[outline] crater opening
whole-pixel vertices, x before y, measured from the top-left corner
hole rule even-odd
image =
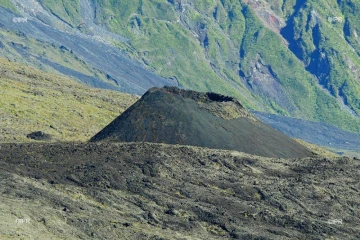
[[[210,92],[208,92],[207,95],[210,100],[218,102],[227,102],[234,101],[234,98],[232,97],[227,96],[214,93]]]

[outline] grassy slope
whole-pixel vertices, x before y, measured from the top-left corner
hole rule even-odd
[[[44,131],[53,135],[56,140],[69,141],[75,140],[86,141],[105,126],[125,109],[137,100],[137,97],[130,95],[111,91],[94,89],[85,86],[72,79],[57,75],[50,74],[1,59],[0,61],[0,131],[0,142],[25,141],[29,141],[25,135],[31,132],[39,130]]]
[[[315,144],[309,143],[300,139],[295,139],[296,141],[310,149],[311,149],[311,151],[321,156],[332,158],[339,157],[339,155],[335,153],[337,151],[332,151],[328,149],[321,147]]]
[[[104,24],[109,27],[112,31],[118,32],[130,39],[130,45],[126,46],[122,46],[136,58],[144,62],[157,73],[165,77],[171,77],[176,76],[184,87],[202,91],[213,91],[238,97],[245,105],[254,107],[254,97],[249,94],[243,87],[235,82],[239,91],[237,91],[227,83],[228,80],[224,73],[218,74],[211,68],[211,63],[216,64],[213,60],[208,57],[207,51],[204,47],[194,35],[198,34],[197,31],[202,22],[210,22],[198,9],[189,8],[187,14],[182,16],[175,10],[174,6],[165,1],[97,1],[97,5],[102,8],[97,12],[97,19],[98,23]],[[235,74],[229,71],[228,75],[233,75],[233,79],[239,81]],[[213,31],[221,31],[214,28]],[[218,36],[224,38],[223,34]]]
[[[16,7],[14,5],[11,1],[12,0],[0,0],[0,6],[7,8],[15,12],[17,12]]]
[[[39,0],[39,1],[44,8],[50,11],[57,16],[63,21],[67,23],[73,27],[75,27],[79,26],[82,22],[82,20],[80,16],[80,2],[78,1],[66,1],[46,0]]]
[[[217,92],[236,96],[248,106],[253,106],[252,102],[253,98],[248,93],[248,96],[240,94],[227,84],[226,81],[215,73],[210,66],[210,60],[207,58],[203,48],[197,39],[193,37],[194,32],[191,28],[197,26],[202,20],[202,15],[194,9],[189,10],[189,18],[185,20],[189,27],[183,26],[186,24],[179,21],[180,17],[171,4],[164,1],[102,1],[97,3],[103,8],[98,12],[97,20],[101,23],[105,24],[112,30],[120,33],[131,39],[130,46],[123,46],[129,51],[133,50],[134,56],[148,64],[155,72],[165,77],[171,77],[176,76],[184,87],[203,91],[207,91],[211,90]],[[109,20],[108,16],[116,16]],[[246,94],[245,90],[241,91]]]
[[[44,69],[44,65],[40,61],[36,59],[40,57],[46,59],[70,69],[74,70],[78,72],[89,76],[93,76],[106,82],[111,83],[106,77],[105,74],[94,68],[75,55],[71,50],[66,49],[62,49],[58,46],[41,41],[35,39],[30,37],[0,29],[0,36],[7,41],[3,43],[5,48],[0,48],[0,55],[12,60],[13,61],[19,62],[40,68],[40,69],[54,72],[54,69]],[[30,54],[26,58],[20,54],[10,46],[14,43],[26,49]]]

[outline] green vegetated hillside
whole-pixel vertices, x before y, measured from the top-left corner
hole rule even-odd
[[[280,34],[275,29],[265,25],[270,20],[260,18],[263,11],[285,21],[294,17],[297,22],[297,9],[306,8],[313,12],[322,7],[318,4],[304,4],[304,6],[295,6],[295,1],[283,6],[294,12],[285,17],[282,11],[272,11],[270,5],[252,2],[226,1],[214,1],[182,1],[121,1],[107,1],[103,3],[98,2],[99,12],[97,19],[99,24],[105,24],[112,30],[124,35],[130,39],[130,45],[136,50],[136,54],[152,67],[158,73],[166,77],[177,76],[180,82],[186,87],[204,90],[210,90],[230,94],[234,86],[248,101],[248,106],[256,108],[255,103],[282,114],[326,121],[353,130],[358,130],[358,122],[342,103],[356,111],[360,109],[359,105],[354,104],[338,95],[325,91],[330,87],[322,85],[321,74],[318,82],[312,75],[310,69],[305,69],[303,61],[294,54]],[[348,83],[343,89],[349,99],[355,99],[359,94],[359,86],[350,78],[351,74],[339,55],[334,61],[334,67],[329,65],[330,72],[327,77],[331,79],[329,86],[338,87],[335,83],[340,81],[339,77],[343,76],[342,81]],[[350,49],[345,41],[340,37],[332,23],[327,22],[326,16],[322,21],[325,32],[331,30],[337,38],[325,43],[340,51],[344,48]],[[356,56],[350,51],[346,56],[355,62]],[[247,90],[251,93],[251,97],[245,94]],[[335,67],[342,68],[342,72]],[[269,3],[276,5],[274,1]]]
[[[93,67],[85,61],[77,56],[72,50],[62,45],[49,43],[18,32],[9,31],[1,28],[0,29],[0,56],[8,59],[13,62],[17,62],[38,68],[43,71],[59,73],[41,61],[45,60],[66,68],[67,69],[75,71],[86,76],[92,76],[106,83],[113,84],[106,76],[103,72]],[[1,39],[4,39],[2,43]]]
[[[249,108],[329,123],[353,131],[360,131],[360,72],[358,27],[360,20],[360,0],[327,1],[265,0],[260,1],[248,0],[193,0],[137,0],[127,1],[105,0],[91,0],[92,4],[95,8],[95,22],[100,26],[104,27],[129,39],[126,43],[114,42],[118,47],[127,51],[130,56],[142,62],[155,72],[166,78],[176,78],[186,88],[203,91],[212,91],[236,97]],[[81,22],[80,5],[69,0],[59,1],[39,1],[45,8],[72,26],[78,26]]]
[[[96,89],[87,87],[73,79],[58,75],[46,73],[41,71],[0,58],[0,142],[14,142],[12,141],[24,142],[31,141],[25,136],[33,131],[42,131],[52,135],[54,140],[69,141],[86,141],[92,136],[104,127],[114,118],[136,101],[138,97],[113,91]]]
[[[0,6],[7,8],[15,12],[17,12],[15,5],[13,4],[11,0],[0,0]]]
[[[47,10],[51,12],[51,13],[55,15],[63,21],[67,23],[73,27],[77,27],[83,22],[81,18],[80,5],[79,1],[61,1],[61,2],[54,0],[39,0],[38,2]]]

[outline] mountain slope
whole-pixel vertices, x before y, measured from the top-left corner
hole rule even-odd
[[[305,65],[306,70],[316,76],[319,84],[325,89],[342,104],[348,108],[354,115],[359,116],[360,100],[359,96],[360,90],[358,71],[360,65],[358,41],[357,34],[358,29],[350,27],[359,22],[360,1],[340,1],[335,5],[326,4],[324,9],[324,4],[317,1],[308,1],[307,3],[299,4],[295,12],[289,19],[286,27],[282,29],[282,33],[289,42],[289,47],[294,53]],[[354,14],[358,15],[355,18]]]
[[[136,101],[138,97],[128,94],[112,91],[95,89],[87,87],[73,79],[67,78],[63,76],[47,73],[0,58],[0,142],[25,142],[31,140],[26,138],[26,135],[34,131],[43,131],[53,136],[54,140],[69,141],[86,141],[120,113]]]
[[[357,29],[359,0],[337,1],[316,1],[270,0],[264,1],[244,0],[240,1],[228,0],[188,1],[184,0],[114,1],[82,0],[77,3],[67,0],[61,1],[41,1],[29,0],[29,4],[22,4],[24,0],[13,0],[18,4],[17,11],[31,19],[45,23],[57,29],[99,42],[105,42],[107,46],[114,45],[126,51],[128,55],[167,80],[159,81],[200,91],[211,91],[234,96],[251,109],[265,111],[284,115],[329,123],[353,131],[360,131],[359,109],[360,83],[357,76],[360,63],[358,56],[358,38]],[[86,68],[100,70],[99,78],[106,78],[109,69],[99,67],[97,62],[84,58]],[[67,58],[71,60],[80,54],[74,46],[61,42],[65,46],[76,54]],[[109,73],[110,80],[117,76]],[[122,90],[130,91],[128,86]],[[138,85],[143,80],[138,79]],[[144,85],[141,91],[145,92]]]
[[[156,75],[139,64],[133,61],[123,52],[111,45],[111,41],[125,41],[122,37],[110,32],[102,31],[97,31],[95,35],[90,32],[84,33],[77,28],[73,28],[46,11],[35,1],[30,1],[25,4],[21,0],[18,4],[18,9],[24,17],[22,17],[0,6],[0,54],[8,59],[28,64],[44,70],[64,74],[76,78],[86,84],[94,87],[121,91],[133,94],[142,94],[149,88],[154,86],[175,85],[179,85],[175,80],[165,79]],[[32,14],[36,15],[36,18],[30,16]]]
[[[172,61],[187,59],[193,63],[189,66],[196,66],[196,72],[187,67],[186,72],[181,74],[179,80],[184,86],[192,88],[204,88],[197,85],[199,81],[209,81],[209,76],[203,74],[203,66],[207,69],[206,74],[215,73],[211,81],[216,82],[220,79],[225,80],[225,84],[235,86],[249,101],[254,102],[268,110],[272,109],[279,113],[304,118],[325,121],[353,130],[359,129],[356,111],[350,110],[360,107],[355,104],[360,95],[359,84],[354,82],[349,76],[349,71],[344,71],[336,77],[342,76],[347,85],[343,90],[350,93],[348,99],[353,99],[353,105],[325,91],[323,85],[316,80],[320,76],[304,67],[302,59],[298,59],[293,50],[283,38],[281,28],[291,26],[290,21],[295,15],[289,15],[288,19],[279,17],[275,13],[267,3],[248,1],[240,3],[236,1],[209,1],[204,4],[200,1],[191,2],[183,1],[148,1],[144,3],[140,1],[124,2],[119,7],[116,2],[108,1],[99,7],[98,16],[98,22],[107,26],[111,29],[128,37],[133,48],[146,50],[146,56],[139,56],[155,68],[156,72],[165,76],[177,75],[172,70]],[[164,32],[172,31],[173,36],[184,36],[197,42],[193,50],[191,42],[184,42],[184,39],[170,39]],[[301,4],[291,6],[291,1],[283,1],[288,9],[295,8],[294,14],[301,10]],[[338,43],[346,49],[348,43],[339,41],[337,38],[328,44],[336,48]],[[324,5],[314,3],[307,8],[315,11]],[[207,86],[212,90],[223,93],[225,89],[219,89],[223,84],[216,87]],[[114,12],[101,15],[103,9],[107,9],[108,5]],[[278,20],[278,25],[272,28],[267,23]],[[327,28],[328,34],[339,35],[335,30]],[[345,67],[340,59],[336,59],[335,63],[341,67]],[[164,19],[160,17],[159,11],[169,18]],[[185,43],[186,48],[179,47],[178,43]],[[252,98],[245,94],[246,90],[251,92]],[[334,65],[332,72],[338,72]],[[356,58],[349,53],[351,60]],[[272,4],[280,1],[268,1]],[[180,66],[174,62],[174,68]],[[104,20],[109,15],[114,17]],[[170,65],[165,68],[161,67],[166,64]]]

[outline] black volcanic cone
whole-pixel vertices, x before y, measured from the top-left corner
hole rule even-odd
[[[219,149],[235,150],[262,156],[291,158],[312,156],[309,150],[299,143],[258,120],[235,99],[214,93],[205,93],[183,90],[173,87],[152,88],[138,101],[101,131],[93,137],[90,141],[146,142],[189,145]]]

